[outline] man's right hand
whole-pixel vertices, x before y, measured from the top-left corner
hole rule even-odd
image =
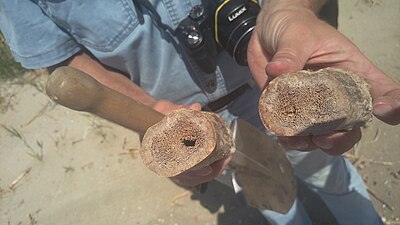
[[[208,166],[203,167],[198,169],[191,169],[171,178],[174,182],[182,186],[188,187],[192,187],[212,180],[216,177],[221,174],[225,167],[230,161],[231,157],[227,157],[217,161]],[[201,106],[198,102],[191,105],[178,105],[171,102],[167,100],[158,100],[152,107],[157,111],[167,115],[174,110],[181,108],[196,110],[201,111]]]
[[[72,58],[59,65],[54,67],[62,66],[61,65],[74,67],[94,77],[98,81],[104,85],[121,93],[135,100],[144,104],[165,115],[167,115],[173,111],[180,108],[184,108],[196,110],[201,110],[201,106],[198,102],[190,105],[180,105],[164,99],[158,100],[153,97],[127,78],[127,77],[115,71],[110,70],[89,54],[89,53],[81,51],[72,57]],[[222,159],[222,160],[215,162],[209,166],[207,166],[198,170],[190,170],[178,175],[172,179],[181,185],[186,186],[194,186],[211,180],[220,174],[229,161],[228,159]]]
[[[199,169],[190,169],[176,176],[172,177],[171,176],[172,182],[173,181],[178,184],[185,187],[193,187],[200,184],[208,182],[212,180],[216,177],[221,174],[230,161],[232,157],[228,155],[228,157],[222,159],[215,162],[208,166],[203,167]]]
[[[190,105],[179,105],[167,100],[163,99],[155,101],[155,102],[151,107],[155,110],[165,115],[167,115],[173,111],[177,109],[183,108],[190,109],[194,110],[199,111],[201,110],[201,106],[199,103],[195,103]]]

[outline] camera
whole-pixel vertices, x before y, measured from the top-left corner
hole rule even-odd
[[[239,65],[247,66],[247,47],[253,30],[256,24],[256,18],[260,10],[258,2],[254,0],[202,0],[202,4],[194,6],[187,17],[180,22],[175,32],[181,44],[186,51],[204,72],[209,73],[214,72],[216,67],[216,57],[218,52],[222,49],[226,50]]]

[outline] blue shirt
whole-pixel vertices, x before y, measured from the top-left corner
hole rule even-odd
[[[143,8],[145,22],[140,25],[132,0],[67,0],[61,1],[39,0],[0,0],[0,28],[7,41],[16,60],[27,68],[38,68],[51,66],[66,60],[82,49],[87,49],[104,64],[120,71],[154,97],[160,99],[167,99],[182,104],[197,102],[205,104],[221,97],[248,81],[251,77],[248,68],[237,65],[229,55],[224,51],[220,53],[217,58],[218,69],[212,74],[207,74],[201,71],[191,58],[187,56],[175,37],[157,25],[151,15]],[[163,23],[174,29],[186,17],[193,6],[200,4],[200,0],[152,0],[150,1],[162,18]]]

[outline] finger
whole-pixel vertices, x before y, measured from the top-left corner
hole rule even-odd
[[[170,178],[174,181],[174,182],[182,186],[188,187],[192,187],[209,181],[213,179],[214,177],[212,174],[213,170],[210,166],[206,166],[199,169],[186,171],[176,176]]]
[[[221,174],[224,169],[231,159],[232,157],[230,156],[217,161],[216,161],[210,165],[198,169],[194,169],[188,170],[176,176],[171,178],[174,182],[179,184],[180,185],[184,186],[189,187],[195,186],[212,180],[216,177]]]
[[[311,35],[306,35],[311,32],[309,27],[305,27],[304,25],[295,28],[298,32],[289,33],[281,38],[276,45],[275,51],[271,60],[268,64],[266,68],[266,72],[271,76],[275,77],[284,73],[295,72],[303,69],[307,61],[309,60],[312,53],[315,49],[314,41]],[[304,33],[304,36],[299,36],[298,33]],[[295,37],[292,35],[296,35]]]
[[[288,149],[292,149],[302,151],[310,151],[314,150],[318,148],[312,141],[311,136],[302,136],[286,137],[280,136],[282,137],[278,137],[282,146]]]
[[[193,110],[200,111],[201,111],[201,109],[202,107],[200,103],[196,103],[189,105],[189,107],[188,108]]]
[[[271,61],[266,67],[266,72],[271,76],[275,77],[284,73],[295,72],[303,69],[309,57],[309,55],[303,50],[294,48],[286,47],[282,47],[275,53]]]
[[[359,72],[362,77],[366,79],[370,86],[370,90],[373,100],[373,112],[376,117],[384,122],[392,125],[396,125],[400,123],[400,85],[395,81],[383,73],[378,69],[374,66],[366,59],[367,64],[369,62],[370,66],[364,66],[364,68],[369,68],[368,70]]]
[[[181,105],[175,104],[167,100],[159,100],[153,108],[158,111],[162,111],[163,113],[167,115],[173,111],[179,109],[183,108],[188,109],[200,111],[201,109],[201,104],[199,103],[194,103],[190,105]]]
[[[195,175],[196,176],[200,176],[204,177],[210,175],[213,171],[212,167],[210,166],[206,166],[204,167],[199,169],[193,170],[189,172],[188,173],[187,175],[191,174],[191,173]]]
[[[230,156],[225,158],[224,158],[215,162],[210,165],[213,171],[212,174],[216,176],[220,175],[224,170],[225,168],[229,163],[232,158],[232,156]]]
[[[190,105],[176,105],[175,109],[179,109],[183,108],[188,109],[199,111],[201,111],[202,106],[201,105],[200,103],[194,103]]]
[[[384,122],[389,124],[394,125],[400,124],[400,89],[396,89],[388,93],[384,96],[379,97],[374,100],[373,108],[373,112],[376,117]]]
[[[153,105],[153,109],[166,115],[170,114],[173,110],[175,110],[180,107],[180,106],[173,103],[167,100],[161,99],[160,99]]]
[[[270,57],[261,45],[258,33],[254,31],[248,45],[247,58],[248,64],[254,79],[259,87],[263,90],[265,86],[268,81],[268,77],[265,69],[267,64],[271,57]]]
[[[358,142],[361,140],[361,136],[362,136],[360,128],[356,128],[350,131],[340,132],[336,132],[326,135],[312,136],[312,140],[316,146],[317,146],[327,153],[331,155],[340,155],[349,150]]]

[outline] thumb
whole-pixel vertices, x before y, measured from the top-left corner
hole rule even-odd
[[[189,107],[189,109],[196,110],[197,111],[201,111],[202,106],[201,105],[200,103],[193,103],[195,104],[191,104]]]
[[[275,54],[273,55],[272,60],[268,63],[266,67],[266,71],[269,76],[275,77],[284,73],[295,72],[303,69],[310,55],[306,53],[304,49],[304,45],[300,43],[297,45],[300,47],[287,46],[283,43],[277,50]]]
[[[383,96],[379,97],[374,100],[373,107],[373,111],[375,116],[379,119],[386,123],[391,125],[395,125],[400,124],[400,89],[399,89],[392,91]]]
[[[201,109],[202,107],[200,103],[194,103],[190,105],[177,105],[176,109],[183,108],[197,111],[201,111]]]

